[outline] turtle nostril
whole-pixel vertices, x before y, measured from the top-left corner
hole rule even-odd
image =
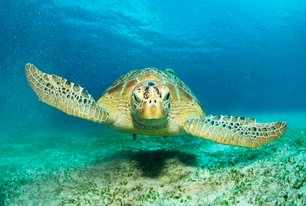
[[[150,99],[149,103],[151,104],[152,102]]]
[[[154,100],[154,103],[157,103],[157,100]]]

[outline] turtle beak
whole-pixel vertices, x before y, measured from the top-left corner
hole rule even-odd
[[[148,100],[143,103],[143,106],[139,113],[140,116],[145,119],[157,119],[161,118],[165,116],[163,109],[162,102],[157,100]]]

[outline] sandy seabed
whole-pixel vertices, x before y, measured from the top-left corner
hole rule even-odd
[[[43,134],[34,134],[29,137],[19,137],[1,140],[0,149],[0,205],[137,205],[285,205],[306,205],[306,155],[305,151],[306,130],[290,130],[279,140],[258,149],[250,149],[220,145],[190,136],[180,137],[158,137],[138,136],[135,142],[129,134],[119,133],[109,129],[103,128],[102,132],[98,132],[59,135]]]

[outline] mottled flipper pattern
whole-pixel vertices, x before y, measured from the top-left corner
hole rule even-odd
[[[287,128],[287,123],[283,122],[261,123],[257,123],[255,119],[239,117],[227,116],[208,116],[204,119],[193,119],[189,120],[185,123],[183,128],[188,134],[223,144],[246,147],[256,148],[260,146],[275,140],[279,138],[283,134],[284,134]]]
[[[107,112],[102,108],[97,105],[95,101],[87,91],[83,88],[78,85],[58,76],[54,75],[50,75],[42,72],[37,69],[34,65],[30,64],[26,64],[25,69],[27,78],[30,85],[39,98],[44,102],[70,115],[78,117],[99,123],[105,123],[109,120],[109,116]]]

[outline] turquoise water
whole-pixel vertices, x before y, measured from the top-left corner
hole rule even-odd
[[[0,2],[0,86],[1,90],[0,147],[0,205],[175,205],[305,205],[305,183],[306,81],[306,58],[306,2],[297,0],[289,1],[193,1],[188,3],[184,1],[75,1],[71,0],[57,1],[32,0],[26,1],[5,1]],[[109,128],[69,116],[40,102],[27,83],[23,67],[29,61],[45,72],[57,74],[83,86],[97,99],[110,84],[121,75],[133,69],[152,67],[163,69],[170,68],[190,87],[202,104],[208,114],[236,115],[256,118],[259,122],[287,121],[289,126],[286,134],[278,140],[257,150],[225,146],[188,136],[167,138],[139,136],[135,142],[129,134],[120,133]]]

